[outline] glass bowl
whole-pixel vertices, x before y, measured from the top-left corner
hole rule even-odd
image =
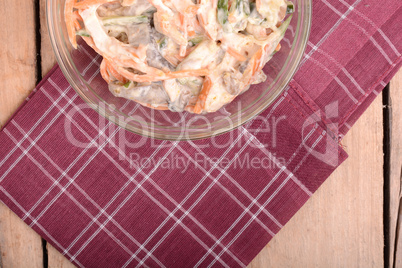
[[[247,122],[265,110],[284,90],[296,71],[304,53],[310,31],[312,5],[311,0],[294,0],[295,11],[289,27],[281,43],[282,47],[267,64],[263,69],[268,78],[265,82],[257,85],[252,85],[248,91],[238,97],[232,102],[216,112],[200,115],[183,112],[179,113],[175,112],[154,110],[140,105],[135,102],[113,96],[109,91],[106,83],[99,73],[99,65],[101,58],[83,42],[79,42],[78,50],[73,49],[68,39],[67,31],[64,21],[64,0],[46,0],[47,23],[53,48],[60,67],[65,76],[73,88],[81,97],[86,102],[101,115],[117,125],[131,132],[152,138],[168,140],[191,140],[211,137],[234,129]]]

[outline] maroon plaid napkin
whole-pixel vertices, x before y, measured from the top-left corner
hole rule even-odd
[[[0,133],[0,199],[30,226],[78,266],[95,267],[139,266],[158,267],[204,267],[217,266],[234,267],[247,265],[296,212],[347,156],[338,143],[401,65],[402,41],[402,0],[315,0],[313,7],[313,28],[307,50],[300,69],[287,89],[270,108],[254,121],[232,132],[211,139],[192,142],[172,142],[147,139],[127,132],[105,121],[89,108],[83,109],[83,102],[71,88],[58,68],[54,68]],[[96,61],[87,58],[88,72],[97,73]],[[127,145],[143,143],[138,149]]]

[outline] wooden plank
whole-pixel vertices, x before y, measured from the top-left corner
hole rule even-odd
[[[305,205],[273,239],[262,251],[249,266],[249,268],[276,267],[383,267],[383,155],[382,146],[383,138],[382,115],[382,100],[380,95],[355,125],[342,142],[350,156],[330,177]]]
[[[40,13],[41,35],[41,58],[42,76],[45,76],[49,71],[56,63],[56,61],[51,44],[46,21],[46,0],[40,0]]]
[[[0,33],[3,38],[0,53],[0,61],[2,65],[0,69],[0,123],[2,126],[34,88],[36,79],[35,70],[36,65],[35,28],[33,0],[25,1],[2,0],[0,3]]]
[[[0,262],[0,267],[26,267],[39,268],[43,267],[43,258],[42,245],[40,236],[36,233],[17,216],[7,207],[1,203],[0,206],[0,251],[1,255]]]
[[[74,268],[75,266],[66,258],[58,251],[52,246],[49,244],[47,244],[48,254],[48,267],[51,268]]]
[[[389,223],[390,237],[390,266],[397,268],[402,268],[402,206],[401,202],[402,194],[401,188],[402,186],[402,176],[401,172],[402,168],[402,115],[402,68],[396,75],[390,84],[390,124],[391,138],[390,142],[391,146],[390,157],[390,205],[389,209],[390,215]]]
[[[0,61],[2,66],[0,70],[0,128],[15,111],[28,95],[35,86],[36,76],[36,58],[35,35],[34,0],[21,1],[7,0],[2,0],[0,3],[0,34],[3,38],[0,53]],[[2,202],[0,205],[0,239],[1,267],[43,267],[41,238],[10,210]]]

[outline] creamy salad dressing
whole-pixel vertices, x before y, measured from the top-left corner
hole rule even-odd
[[[168,109],[175,112],[186,111],[197,113],[214,112],[248,89],[253,84],[265,81],[266,77],[262,70],[265,64],[280,47],[279,43],[282,39],[291,18],[283,21],[291,3],[284,0],[196,0],[131,0],[109,1],[82,0],[74,5],[70,13],[66,11],[66,22],[69,29],[74,28],[104,59],[101,66],[101,74],[108,83],[110,91],[116,96],[126,98],[155,109]],[[71,6],[71,0],[66,0],[66,7]],[[75,37],[70,35],[71,42],[75,45]]]
[[[286,13],[286,5],[284,0],[257,0],[256,3],[257,10],[266,21],[264,23],[264,27],[269,28],[273,27],[280,21],[282,21]]]

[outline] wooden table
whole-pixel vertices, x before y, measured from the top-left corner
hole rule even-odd
[[[347,135],[342,142],[350,157],[324,184],[295,216],[261,252],[248,267],[392,267],[393,256],[397,256],[398,267],[402,267],[402,235],[396,240],[398,214],[400,197],[402,152],[402,135],[400,131],[402,127],[402,71],[400,71],[384,92],[372,105]],[[48,37],[45,20],[45,0],[27,0],[23,1],[0,0],[0,36],[2,37],[0,55],[0,127],[15,111],[42,76],[48,72],[55,62]],[[63,256],[26,225],[5,206],[0,204],[0,237],[1,267],[74,267]]]

